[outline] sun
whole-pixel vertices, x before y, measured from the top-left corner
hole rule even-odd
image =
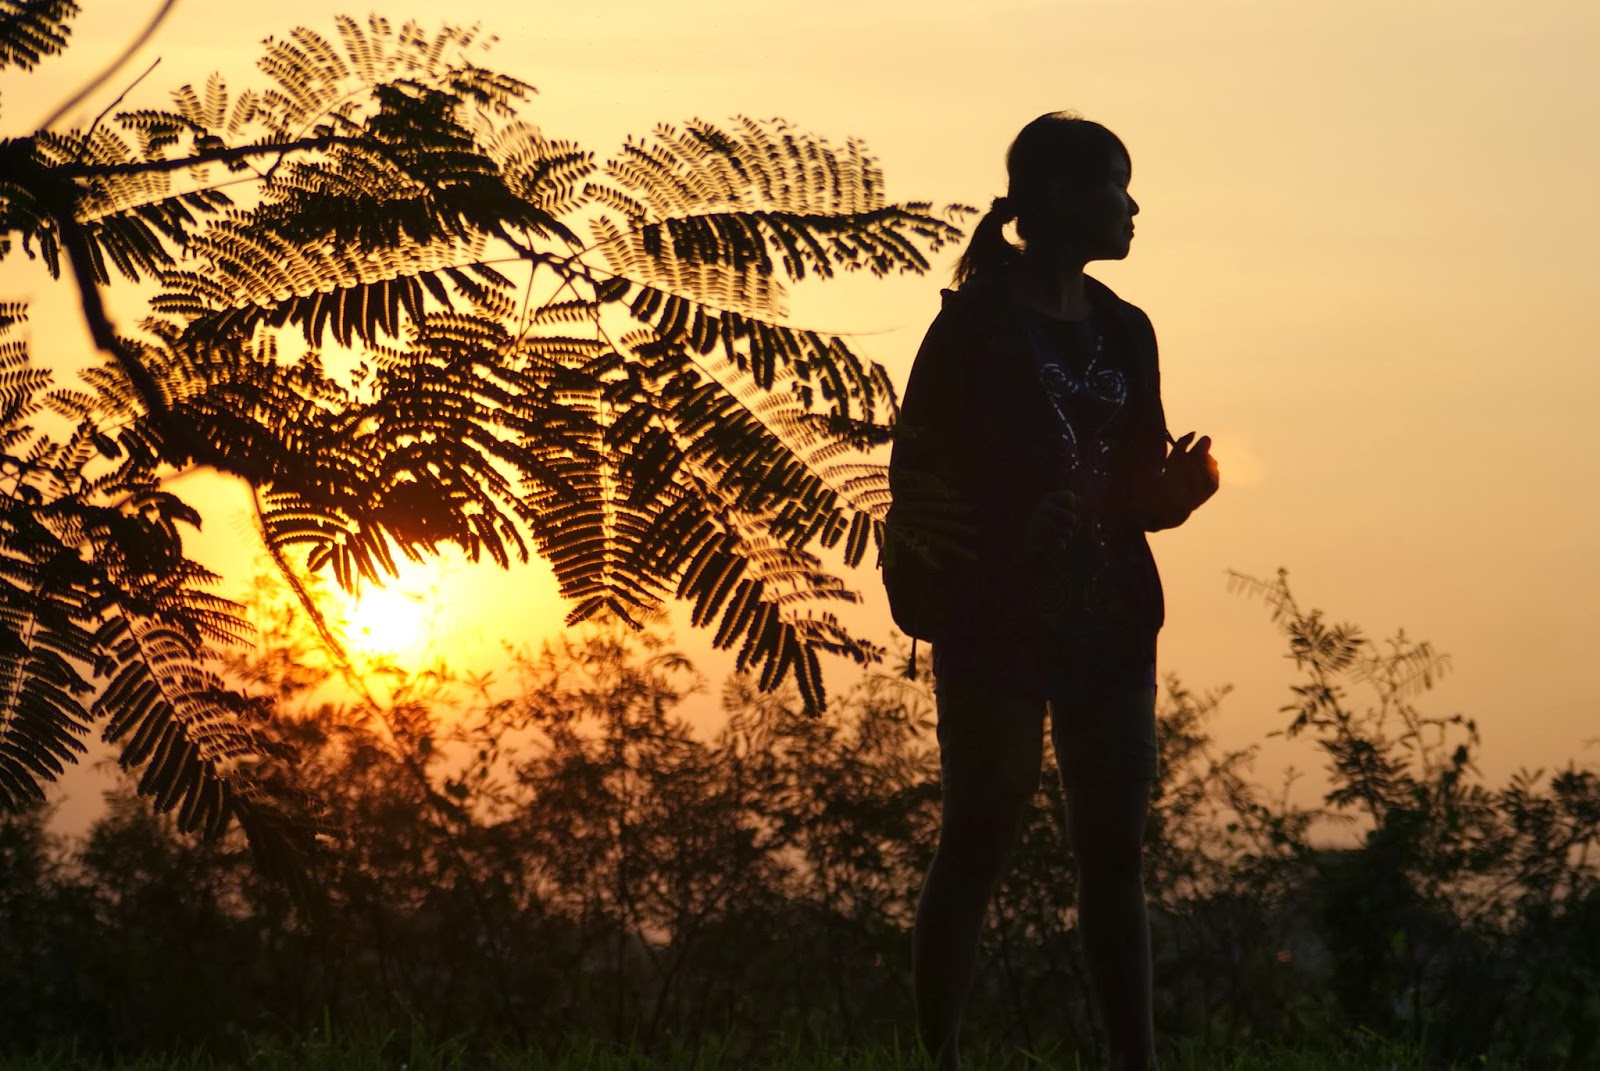
[[[502,663],[509,643],[537,643],[559,631],[566,611],[549,568],[523,568],[507,572],[492,562],[470,562],[454,547],[444,548],[438,557],[421,562],[400,561],[397,575],[386,577],[381,585],[365,579],[356,595],[329,584],[327,609],[343,649],[359,663],[388,664],[415,671],[441,664],[485,670]]]
[[[415,654],[427,639],[428,627],[425,598],[396,586],[381,587],[367,586],[349,608],[343,636],[351,646],[369,654],[394,657]]]

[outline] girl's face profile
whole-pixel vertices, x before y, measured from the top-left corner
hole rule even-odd
[[[1129,191],[1131,179],[1131,163],[1119,154],[1112,162],[1105,177],[1101,181],[1085,185],[1064,177],[1057,185],[1058,240],[1047,244],[1057,245],[1062,255],[1085,261],[1123,259],[1128,255],[1134,232],[1133,217],[1141,210]]]

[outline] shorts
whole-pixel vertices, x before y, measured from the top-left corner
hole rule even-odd
[[[937,728],[943,784],[976,791],[1007,791],[1031,794],[1039,788],[1042,763],[1044,719],[1048,708],[1053,742],[1063,786],[1106,778],[1155,781],[1159,774],[1153,686],[1123,687],[1046,701],[958,678],[936,682]]]

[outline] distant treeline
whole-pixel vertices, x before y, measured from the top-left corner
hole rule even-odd
[[[23,1053],[64,1045],[119,1054],[197,1047],[237,1054],[259,1035],[301,1035],[325,1025],[526,1044],[577,1035],[653,1046],[715,1038],[735,1060],[754,1056],[777,1035],[851,1046],[910,1036],[909,925],[938,827],[938,769],[927,678],[868,671],[819,718],[806,716],[797,695],[759,692],[739,677],[721,687],[726,723],[713,735],[691,731],[682,710],[699,678],[659,633],[591,626],[538,653],[522,653],[501,681],[384,669],[368,674],[376,695],[341,707],[314,700],[328,680],[294,615],[260,605],[263,644],[231,667],[271,709],[284,775],[304,789],[326,834],[310,867],[316,892],[305,907],[260,873],[239,835],[198,843],[125,790],[82,840],[52,837],[44,808],[0,818],[0,1046]],[[1441,1059],[1490,1053],[1554,1069],[1600,1065],[1600,778],[1577,766],[1488,788],[1473,768],[1474,725],[1422,715],[1413,702],[1444,666],[1430,648],[1401,639],[1381,646],[1296,606],[1283,579],[1242,582],[1269,602],[1303,674],[1286,711],[1289,731],[1311,735],[1327,757],[1332,787],[1325,810],[1299,809],[1251,781],[1248,752],[1218,753],[1205,725],[1220,696],[1198,697],[1170,681],[1161,709],[1162,773],[1147,845],[1161,1036],[1225,1045],[1251,1038],[1301,1040],[1362,1028],[1419,1042]],[[1075,927],[1073,866],[1062,835],[1053,759],[1047,756],[1041,795],[995,903],[969,1035],[1026,1046],[1097,1047]],[[1349,850],[1313,846],[1313,826],[1343,817],[1356,825]]]

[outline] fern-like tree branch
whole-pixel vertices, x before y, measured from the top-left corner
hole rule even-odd
[[[925,272],[932,254],[959,238],[967,208],[888,202],[877,162],[860,142],[831,143],[773,119],[661,126],[602,160],[575,142],[549,136],[524,115],[531,87],[473,62],[477,31],[423,26],[339,17],[333,37],[302,28],[266,43],[264,86],[233,92],[220,75],[173,93],[171,107],[120,110],[84,131],[42,130],[0,145],[0,232],[58,274],[66,261],[93,342],[113,360],[85,373],[86,390],[56,399],[83,424],[69,463],[51,464],[72,488],[29,499],[41,482],[18,425],[6,518],[36,517],[67,502],[123,515],[166,474],[201,464],[246,480],[256,499],[264,540],[289,579],[320,570],[345,587],[392,577],[401,558],[424,559],[448,544],[506,567],[536,551],[552,563],[575,620],[611,613],[642,622],[675,597],[769,689],[792,678],[813,710],[824,705],[820,653],[872,661],[882,652],[844,629],[825,608],[854,598],[822,554],[853,566],[881,536],[882,473],[859,451],[885,440],[897,408],[887,375],[840,336],[803,329],[787,321],[787,286],[844,272]],[[242,716],[223,691],[171,673],[159,654],[176,634],[189,645],[172,666],[208,657],[205,636],[150,617],[149,600],[115,570],[100,581],[97,607],[130,623],[66,660],[131,682],[84,717],[72,713],[73,679],[61,675],[57,706],[0,725],[37,754],[9,784],[50,776],[85,723],[108,718],[135,757],[154,763],[146,785],[155,801],[210,819],[227,810],[269,828],[244,766],[228,767],[199,728]],[[169,571],[186,559],[170,518],[154,528],[109,524],[100,559],[162,551]],[[157,283],[137,337],[119,333],[101,292],[121,279]],[[22,34],[0,29],[0,57],[60,49],[70,3]],[[164,589],[173,609],[221,626],[228,615],[192,583]],[[27,638],[0,656],[11,695],[42,664]],[[45,612],[54,589],[22,584],[5,597]],[[300,360],[283,359],[276,339],[293,330],[310,346]],[[247,172],[248,187],[223,192],[207,169]],[[19,617],[19,635],[37,636],[36,617]],[[134,696],[166,697],[145,710]],[[330,345],[349,355],[324,363]]]

